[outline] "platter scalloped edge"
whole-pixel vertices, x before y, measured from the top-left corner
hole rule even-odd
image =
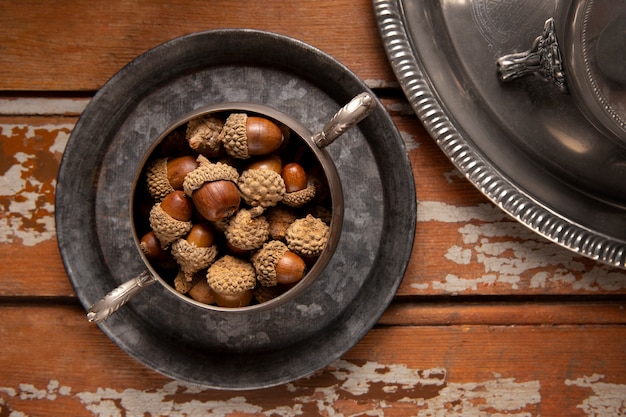
[[[416,114],[437,144],[450,160],[478,190],[506,213],[536,233],[557,244],[581,255],[615,267],[626,268],[626,244],[586,229],[554,213],[534,200],[517,188],[499,173],[497,169],[486,161],[470,145],[450,119],[436,97],[429,84],[422,66],[415,57],[404,23],[400,0],[373,0],[374,9],[378,27],[386,54],[403,91]]]

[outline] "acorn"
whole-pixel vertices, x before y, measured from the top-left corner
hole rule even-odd
[[[287,246],[281,241],[273,240],[268,242],[258,251],[251,257],[252,262],[257,274],[257,278],[261,285],[268,287],[274,286],[278,284],[291,284],[297,282],[303,278],[306,270],[306,265],[303,259],[296,254],[289,250]]]
[[[167,160],[166,168],[168,181],[174,190],[183,190],[183,183],[186,175],[197,168],[199,164],[194,156],[190,155],[187,155]]]
[[[284,138],[283,133],[280,127],[268,119],[260,117],[250,116],[244,113],[232,113],[227,117],[220,135],[220,139],[227,153],[232,156],[239,159],[246,159],[252,156],[259,155],[265,155],[275,151],[282,145]]]
[[[224,255],[213,263],[208,269],[206,275],[208,284],[214,292],[217,305],[225,307],[241,307],[247,305],[251,302],[253,296],[252,291],[256,284],[256,275],[255,270],[251,263],[245,260],[228,255]]]
[[[281,174],[283,169],[282,164],[281,156],[275,153],[256,160],[247,165],[246,169],[269,169],[277,173],[277,174]]]
[[[222,120],[214,116],[209,115],[205,115],[190,120],[187,124],[186,137],[190,147],[195,151],[207,157],[216,157],[220,155],[222,148],[222,143],[219,136],[224,124]]]
[[[316,218],[309,214],[305,217],[294,221],[289,227],[286,232],[285,238],[289,249],[301,256],[309,258],[319,256],[322,252],[328,240],[330,228],[321,219]]]
[[[236,184],[239,176],[237,170],[232,166],[218,162],[213,164],[205,157],[201,155],[197,158],[200,166],[186,176],[183,186],[186,194],[192,198],[194,205],[199,213],[205,218],[210,221],[216,222],[232,216],[239,208],[241,202],[239,191]]]
[[[270,238],[277,240],[284,240],[285,234],[287,229],[297,218],[294,210],[289,207],[278,205],[267,210],[264,214],[269,224],[269,228]]]
[[[283,199],[285,192],[285,184],[280,174],[270,169],[246,169],[239,178],[237,184],[240,190],[241,196],[248,205],[255,207],[265,208],[274,206]]]
[[[190,155],[186,155],[175,158],[160,158],[152,161],[147,165],[146,172],[146,182],[147,188],[150,194],[154,199],[159,200],[176,190],[183,190],[183,180],[187,174],[197,168],[198,164],[195,157]]]
[[[306,265],[303,259],[293,252],[287,250],[278,261],[275,268],[276,274],[276,279],[279,284],[292,284],[299,281],[304,277],[306,269]]]
[[[198,275],[194,275],[190,278],[183,270],[179,270],[174,280],[174,287],[176,291],[182,294],[187,294],[196,283],[202,280],[202,277]]]
[[[206,304],[215,304],[215,294],[211,288],[206,280],[201,279],[191,287],[187,293],[190,297],[196,301]]]
[[[269,224],[263,215],[253,217],[251,210],[241,208],[230,221],[224,233],[228,244],[236,250],[243,251],[250,251],[261,247],[267,240],[269,236]]]
[[[293,162],[284,166],[281,173],[283,179],[285,184],[286,192],[289,193],[299,191],[307,187],[307,175],[305,171],[301,165],[297,163]]]
[[[162,201],[155,204],[150,212],[149,219],[150,225],[161,245],[165,249],[172,243],[189,232],[192,226],[191,218],[193,213],[193,205],[190,199],[186,197],[182,191],[175,191],[165,197]]]
[[[163,249],[153,230],[152,230],[143,235],[140,241],[140,248],[150,263],[156,266],[168,269],[176,267],[177,265],[176,261],[170,251]]]
[[[182,270],[186,275],[188,281],[191,281],[193,276],[197,271],[207,268],[216,258],[218,251],[218,247],[214,243],[214,233],[210,225],[206,223],[197,223],[192,227],[187,236],[179,239],[172,243],[171,248],[171,253]]]
[[[285,292],[289,288],[285,286],[278,285],[271,287],[266,287],[262,285],[258,285],[253,291],[254,298],[258,303],[262,303],[267,302],[277,297]]]
[[[189,221],[191,219],[193,212],[193,207],[192,203],[183,192],[178,190],[171,193],[164,198],[160,203],[161,208],[174,219],[185,222]]]

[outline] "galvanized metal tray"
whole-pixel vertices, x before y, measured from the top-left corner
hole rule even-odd
[[[412,249],[416,217],[415,191],[411,169],[401,136],[379,101],[378,106],[364,121],[327,147],[342,183],[345,209],[341,235],[335,254],[320,277],[308,289],[293,300],[272,310],[234,313],[208,310],[183,302],[159,284],[147,288],[99,326],[121,349],[147,366],[170,377],[214,388],[239,390],[267,387],[306,376],[340,357],[371,329],[393,298],[403,276]],[[57,238],[68,276],[85,309],[113,288],[145,269],[132,236],[130,200],[137,169],[155,139],[175,120],[195,109],[221,102],[258,102],[290,115],[314,132],[321,130],[330,117],[354,96],[370,89],[355,75],[331,57],[302,42],[276,34],[251,30],[221,30],[191,34],[162,44],[133,60],[98,91],[74,128],[63,157],[58,178],[56,201]]]
[[[560,13],[564,8],[589,6],[583,2],[528,0],[509,1],[487,0],[454,1],[448,0],[406,1],[398,0],[374,0],[373,4],[381,37],[390,62],[403,90],[415,112],[439,146],[463,174],[481,191],[507,213],[542,236],[579,254],[622,268],[626,266],[626,142],[597,129],[581,111],[580,96],[564,94],[540,76],[527,76],[505,84],[498,77],[496,63],[498,58],[509,53],[527,50],[543,29],[547,19],[555,17],[557,25],[569,25],[566,13]],[[570,27],[565,44],[572,45],[579,41],[574,35],[581,32]],[[623,2],[606,3],[623,8]]]

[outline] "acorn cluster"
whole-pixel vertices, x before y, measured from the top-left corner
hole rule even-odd
[[[149,157],[142,174],[135,195],[135,223],[142,251],[155,270],[178,291],[202,303],[228,307],[239,307],[265,302],[287,291],[300,281],[320,256],[328,240],[332,213],[330,194],[326,177],[318,160],[303,140],[284,125],[260,115],[244,113],[213,113],[191,119],[168,134]]]

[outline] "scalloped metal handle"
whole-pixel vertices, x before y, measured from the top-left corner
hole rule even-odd
[[[365,92],[356,96],[348,103],[339,110],[328,122],[321,131],[312,136],[313,141],[319,148],[323,148],[329,145],[339,137],[347,130],[355,125],[368,116],[376,108],[376,102],[371,94]]]
[[[91,306],[87,315],[88,322],[99,323],[105,320],[125,304],[133,297],[146,287],[158,281],[148,270],[144,270],[141,274],[117,287]]]

